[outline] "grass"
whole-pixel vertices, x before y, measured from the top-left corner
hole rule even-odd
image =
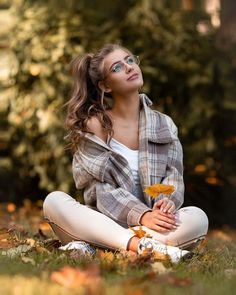
[[[198,294],[235,294],[236,286],[236,245],[235,232],[227,230],[215,230],[210,233],[205,243],[192,258],[174,265],[167,261],[158,261],[151,257],[135,257],[119,252],[115,253],[98,251],[95,257],[82,257],[75,251],[58,251],[56,244],[49,243],[55,236],[48,230],[43,222],[41,208],[34,210],[24,211],[16,210],[10,213],[5,210],[0,211],[5,221],[4,225],[1,220],[0,229],[0,295],[29,295],[82,294],[123,294],[127,295],[160,294],[169,295]],[[64,287],[52,279],[52,273],[61,270],[64,266],[68,266],[72,272],[75,268],[80,270],[80,277],[74,280],[75,286]],[[88,278],[83,277],[85,270],[90,275],[90,267],[96,267],[96,274]],[[38,230],[44,224],[43,232]],[[12,228],[10,232],[5,229]]]

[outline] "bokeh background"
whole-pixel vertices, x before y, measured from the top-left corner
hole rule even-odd
[[[0,5],[0,177],[0,202],[13,202],[19,205],[26,199],[34,201],[44,199],[48,192],[55,190],[64,190],[80,200],[81,192],[75,190],[71,170],[71,154],[66,148],[64,121],[66,111],[63,105],[70,97],[71,78],[69,68],[69,63],[73,57],[98,48],[108,42],[118,42],[127,47],[140,57],[145,83],[143,90],[153,101],[156,109],[171,116],[179,128],[179,136],[184,149],[185,182],[186,188],[185,205],[198,205],[209,215],[211,228],[226,225],[236,227],[235,209],[236,205],[236,174],[235,170],[236,122],[236,0],[112,0],[44,0],[29,1],[25,0],[1,0]]]

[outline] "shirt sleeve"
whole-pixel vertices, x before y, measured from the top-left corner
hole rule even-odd
[[[133,226],[140,225],[140,220],[143,214],[151,210],[147,205],[143,203],[128,191],[122,188],[113,188],[110,184],[104,183],[96,183],[96,199],[97,203],[96,205],[99,211],[116,221],[125,224],[129,226]],[[85,199],[86,201],[86,194]]]
[[[184,199],[184,190],[183,167],[183,153],[182,146],[178,138],[178,131],[176,126],[172,120],[172,119],[168,118],[169,120],[168,124],[172,133],[174,134],[175,138],[170,145],[170,147],[168,153],[168,159],[166,172],[166,176],[163,178],[161,183],[171,185],[173,185],[175,188],[174,192],[171,194],[170,199],[175,203],[176,209],[178,209],[182,206]],[[165,195],[161,195],[154,201],[156,202],[165,197]]]

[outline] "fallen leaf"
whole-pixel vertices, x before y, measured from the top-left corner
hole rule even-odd
[[[101,250],[97,252],[99,253],[98,254],[99,258],[108,262],[113,262],[115,258],[115,256],[113,252],[109,251],[105,251],[105,252]]]
[[[13,213],[16,209],[16,205],[13,203],[9,203],[6,208],[7,208],[7,210],[9,213]]]
[[[70,288],[77,288],[82,286],[87,288],[90,292],[90,294],[102,294],[102,280],[100,275],[100,271],[97,265],[93,264],[86,268],[88,269],[82,270],[78,268],[73,268],[69,266],[64,266],[61,270],[52,272],[51,276],[51,280],[65,287]]]
[[[147,187],[144,191],[146,194],[154,198],[156,198],[161,194],[166,195],[170,195],[174,192],[174,188],[175,189],[173,185],[169,185],[163,184],[158,183]]]
[[[206,239],[202,239],[198,245],[197,248],[198,252],[200,253],[204,252],[204,251],[206,247]]]
[[[30,245],[32,248],[35,244],[37,242],[33,239],[30,238],[26,239],[26,244]]]
[[[19,245],[19,246],[12,248],[9,249],[5,251],[2,251],[1,254],[8,257],[13,258],[17,256],[21,256],[19,255],[26,253],[32,249],[33,248],[29,245]]]
[[[165,274],[171,271],[171,269],[166,268],[163,264],[162,262],[155,262],[151,264],[152,270],[156,273],[161,274]]]
[[[15,236],[13,236],[13,235],[9,229],[7,228],[3,228],[1,229],[0,230],[0,249],[8,249],[12,247],[16,246],[17,242],[17,240]]]
[[[3,240],[9,238],[10,235],[9,230],[8,228],[1,228],[0,231],[0,240]]]
[[[37,244],[35,246],[35,250],[39,253],[45,253],[50,254],[50,251],[43,247]]]
[[[21,258],[22,262],[27,263],[31,263],[29,264],[35,265],[36,264],[35,260],[29,257],[23,256]]]
[[[141,238],[146,236],[146,234],[147,236],[146,231],[143,230],[141,225],[140,227],[139,225],[139,229],[137,231],[135,228],[131,227],[130,228],[135,234],[136,237]]]

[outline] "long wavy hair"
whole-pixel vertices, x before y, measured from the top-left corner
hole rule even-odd
[[[70,100],[66,103],[67,107],[67,115],[65,125],[68,132],[66,137],[69,141],[68,147],[74,153],[78,146],[80,140],[83,136],[84,132],[90,132],[87,127],[87,122],[89,118],[96,116],[100,122],[104,130],[110,139],[113,135],[113,126],[110,118],[106,111],[108,105],[104,99],[104,92],[98,86],[99,81],[104,81],[105,77],[104,64],[104,58],[110,53],[117,49],[121,49],[129,53],[130,51],[118,44],[107,44],[95,53],[88,53],[81,57],[79,56],[72,60],[71,64],[72,74],[74,78],[74,83],[72,89],[72,94]]]

